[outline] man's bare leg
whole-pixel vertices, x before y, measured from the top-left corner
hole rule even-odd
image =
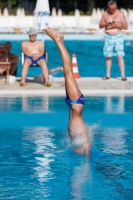
[[[59,66],[61,67],[59,67],[49,70],[49,74],[51,74],[55,72],[60,70],[63,71],[63,67]]]
[[[10,75],[14,75],[15,71],[16,73],[17,67],[17,63],[12,63],[11,66],[11,68],[9,72]]]
[[[118,57],[118,61],[120,69],[122,80],[127,80],[125,76],[125,72],[124,61],[123,57]]]
[[[39,66],[41,66],[44,79],[44,85],[46,86],[50,86],[51,85],[49,81],[49,74],[47,65],[45,61],[44,60],[40,60],[38,63]]]
[[[64,66],[64,70],[65,84],[67,94],[71,100],[74,100],[79,98],[81,94],[80,90],[79,89],[77,84],[73,75],[71,59],[67,50],[65,46],[64,45],[63,41],[64,37],[62,34],[56,33],[53,29],[49,28],[48,28],[45,30],[48,35],[54,40],[58,47],[60,51]]]
[[[5,71],[4,65],[0,65],[0,75],[3,76],[3,72]]]
[[[110,74],[112,62],[112,58],[111,57],[107,57],[109,58],[106,58],[106,75],[107,76],[103,77],[103,80],[109,79],[110,78]]]
[[[20,82],[20,86],[24,86],[25,84],[26,78],[28,71],[29,66],[31,65],[31,61],[28,59],[27,58],[24,62],[23,68],[22,71],[22,77]]]

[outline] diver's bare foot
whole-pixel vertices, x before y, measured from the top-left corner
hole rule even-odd
[[[58,33],[51,28],[49,27],[45,29],[44,29],[48,36],[52,38],[56,43],[61,42],[64,40],[64,35],[59,33]]]
[[[21,80],[21,82],[19,84],[20,86],[24,86],[25,85],[25,81]]]

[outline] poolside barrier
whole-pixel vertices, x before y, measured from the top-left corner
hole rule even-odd
[[[73,73],[75,78],[81,78],[81,76],[79,74],[77,61],[76,56],[76,54],[73,54],[72,57],[72,65]]]

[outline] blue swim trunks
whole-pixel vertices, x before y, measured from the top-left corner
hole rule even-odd
[[[123,57],[125,55],[124,52],[124,42],[123,38],[122,33],[120,33],[116,35],[108,35],[106,32],[105,34],[104,39],[105,43],[104,41],[104,46],[103,50],[105,58],[106,57],[110,57],[114,56]]]
[[[75,104],[80,104],[84,105],[85,103],[84,97],[82,93],[79,98],[80,99],[74,100],[70,100],[68,96],[67,98],[66,96],[65,101],[68,105],[69,106]]]
[[[25,54],[24,59],[25,60],[26,59],[30,59],[32,64],[30,65],[38,65],[36,64],[40,61],[38,60],[44,59],[42,60],[46,60],[45,56],[41,56],[36,60],[32,60],[34,59],[30,56],[26,56]]]

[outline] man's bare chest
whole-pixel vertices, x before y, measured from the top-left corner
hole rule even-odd
[[[105,18],[105,21],[110,22],[121,22],[121,16],[120,15],[116,13],[116,14],[113,15],[107,14]]]
[[[37,49],[39,49],[39,45],[37,44],[28,44],[27,47],[28,50],[35,49],[39,50]]]

